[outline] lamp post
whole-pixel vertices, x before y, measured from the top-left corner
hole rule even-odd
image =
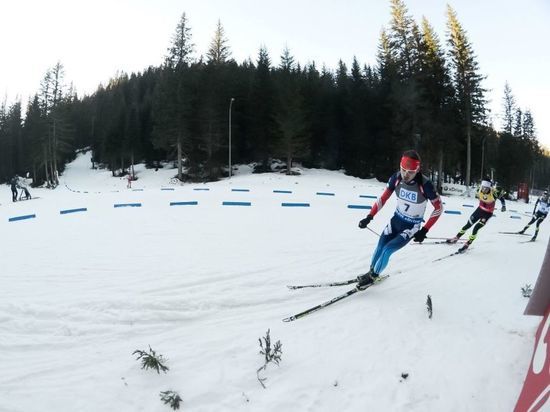
[[[231,155],[231,121],[232,103],[233,103],[235,99],[233,98],[230,99],[229,112],[229,178],[231,178],[232,174]]]
[[[480,180],[483,180],[484,176],[484,169],[485,145],[486,137],[483,137],[482,141],[481,160],[481,167]]]

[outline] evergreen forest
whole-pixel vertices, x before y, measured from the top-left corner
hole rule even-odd
[[[159,50],[164,62],[158,67],[149,67],[138,73],[118,73],[106,84],[102,84],[90,95],[79,96],[74,86],[67,82],[63,65],[60,61],[45,72],[37,92],[24,105],[19,101],[0,104],[0,182],[7,182],[15,175],[30,175],[36,185],[56,186],[66,163],[74,159],[79,150],[92,149],[92,167],[108,168],[116,176],[133,172],[132,165],[143,162],[150,168],[174,167],[174,176],[183,181],[213,181],[228,175],[229,134],[231,138],[231,164],[252,164],[256,173],[272,171],[274,163],[281,172],[292,173],[293,166],[342,170],[347,174],[363,178],[375,177],[385,182],[397,169],[399,157],[404,150],[417,149],[422,158],[424,172],[441,186],[443,182],[475,183],[488,174],[511,191],[522,181],[537,189],[550,185],[550,160],[539,143],[533,117],[529,110],[516,105],[511,85],[503,84],[502,125],[491,125],[486,91],[483,86],[485,75],[478,63],[473,43],[451,5],[446,10],[446,38],[440,39],[428,20],[414,21],[403,0],[389,0],[390,20],[377,38],[377,54],[369,65],[355,58],[349,65],[340,60],[334,68],[318,67],[315,62],[298,63],[289,47],[279,52],[281,62],[275,67],[269,49],[260,45],[255,58],[237,63],[232,57],[232,46],[219,20],[208,50],[198,52],[193,43],[192,24],[183,12],[165,51]]]

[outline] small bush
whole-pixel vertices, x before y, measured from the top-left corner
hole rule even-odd
[[[169,405],[173,410],[177,410],[180,406],[180,402],[182,402],[182,400],[178,393],[174,391],[168,390],[170,391],[166,391],[160,392],[160,397],[164,404],[169,404]]]
[[[281,360],[282,350],[281,351],[282,346],[281,342],[278,340],[273,347],[271,346],[270,329],[268,330],[265,337],[259,339],[259,343],[261,349],[259,353],[264,356],[264,365],[260,367],[257,371],[257,377],[260,383],[265,390],[266,387],[264,383],[267,378],[262,378],[259,376],[259,372],[266,369],[267,365],[270,363],[275,363],[278,367]]]
[[[152,369],[156,370],[159,375],[161,370],[165,373],[170,369],[162,363],[166,362],[162,355],[157,355],[155,351],[149,346],[149,352],[138,350],[134,351],[132,355],[138,355],[137,360],[141,359],[142,369]]]
[[[521,288],[522,293],[523,297],[529,298],[531,295],[533,290],[532,289],[530,284],[526,284],[525,286]]]

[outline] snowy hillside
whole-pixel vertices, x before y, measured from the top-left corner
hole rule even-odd
[[[536,243],[521,243],[525,238],[497,232],[518,230],[526,224],[533,206],[508,202],[509,211],[493,217],[466,254],[432,262],[457,250],[458,246],[411,244],[394,255],[386,271],[390,276],[385,282],[295,322],[283,323],[282,319],[345,292],[350,286],[289,291],[285,285],[344,280],[365,272],[378,239],[372,232],[356,228],[367,210],[351,209],[347,205],[368,205],[382,192],[384,184],[327,171],[307,170],[300,176],[241,173],[229,180],[206,184],[170,185],[174,170],[138,170],[139,179],[127,190],[125,180],[111,177],[109,172],[90,169],[90,155],[80,155],[67,169],[57,190],[30,189],[35,200],[12,203],[8,185],[0,186],[1,275],[0,286],[0,411],[170,411],[159,399],[160,391],[176,390],[183,400],[181,411],[510,411],[514,407],[532,354],[535,331],[540,318],[522,316],[527,301],[520,289],[527,284],[534,285],[550,233],[548,221],[543,223]],[[445,198],[445,209],[461,211],[461,215],[444,214],[427,236],[431,237],[454,236],[474,209],[475,199]],[[263,363],[258,340],[270,328],[272,340],[281,340],[283,353],[280,367],[271,364],[259,376],[268,377],[262,389],[255,372]],[[133,352],[150,348],[167,358],[168,374],[142,369]],[[369,226],[380,234],[394,211],[393,196]],[[428,293],[433,300],[433,319],[427,317],[426,300]],[[281,207],[282,202],[309,203],[311,207]],[[9,222],[10,217],[35,214],[33,219]],[[222,206],[222,202],[250,202],[250,206]],[[62,215],[60,210],[88,209]],[[113,207],[131,203],[142,207]]]

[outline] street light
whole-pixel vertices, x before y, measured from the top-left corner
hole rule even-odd
[[[481,165],[480,180],[483,180],[484,178],[484,165],[485,151],[485,147],[486,135],[482,140],[481,160]]]
[[[235,99],[233,98],[230,99],[229,112],[229,177],[230,179],[232,175],[231,156],[231,115],[232,103],[233,103]]]

